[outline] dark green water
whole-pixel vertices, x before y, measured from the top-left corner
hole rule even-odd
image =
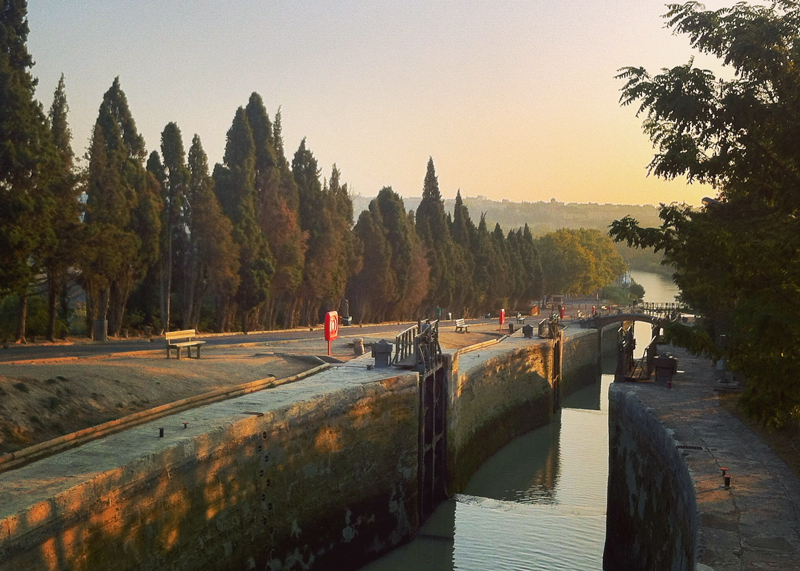
[[[593,384],[566,399],[560,412],[551,424],[514,440],[483,464],[470,481],[464,493],[442,503],[413,541],[365,567],[361,571],[503,571],[530,570],[553,571],[601,571],[605,537],[608,443],[607,392],[613,377],[616,356],[612,354],[604,365],[604,374]],[[646,288],[645,301],[672,302],[678,290],[671,281],[655,274],[636,272],[632,277]],[[636,329],[639,354],[650,340],[650,326],[639,325]]]
[[[607,389],[614,375],[604,375],[597,382],[566,399],[563,408],[551,424],[514,440],[483,464],[470,481],[465,492],[441,504],[413,541],[365,567],[362,571],[428,570],[433,571],[456,570],[601,570],[604,543],[607,475]]]

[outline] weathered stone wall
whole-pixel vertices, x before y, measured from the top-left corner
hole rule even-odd
[[[550,422],[554,412],[554,345],[553,341],[537,341],[527,344],[514,337],[516,345],[506,349],[502,343],[497,350],[482,350],[476,354],[455,355],[448,377],[447,445],[448,449],[448,485],[451,493],[461,490],[478,467],[488,458],[516,437]],[[562,398],[595,381],[599,373],[600,341],[596,330],[570,330],[564,340]]]
[[[625,390],[624,386],[612,384],[609,393],[609,472],[606,544],[604,554],[604,569],[634,571],[693,570],[696,558],[698,522],[694,487],[687,466],[672,437],[650,409],[643,404],[636,395]]]
[[[258,416],[253,414],[158,453],[85,481],[0,523],[0,569],[7,571],[198,569],[210,570],[255,569],[352,569],[407,539],[418,529],[417,466],[418,442],[418,382],[416,373],[332,392],[314,400],[301,402]]]
[[[563,384],[561,388],[561,398],[565,397],[574,392],[597,381],[600,363],[599,331],[593,329],[574,331],[565,340],[563,354]]]
[[[156,424],[125,431],[0,476],[4,486],[19,489],[18,499],[0,506],[0,568],[4,571],[203,569],[226,571],[233,569],[352,569],[409,539],[418,529],[419,390],[417,373],[379,380],[379,372],[353,365],[336,373],[323,373],[300,383],[244,396],[192,411],[192,430],[172,432],[173,438],[158,438]],[[514,336],[506,342],[448,360],[447,394],[448,491],[457,492],[485,459],[516,437],[551,420],[553,413],[553,341],[528,341]],[[564,392],[578,387],[568,379],[577,378],[597,363],[597,332],[581,331],[564,339]]]
[[[483,461],[516,437],[549,422],[553,415],[552,364],[552,343],[542,342],[505,351],[475,358],[472,354],[455,356],[448,380],[447,440],[448,454],[448,483],[451,494],[462,490],[470,477]]]

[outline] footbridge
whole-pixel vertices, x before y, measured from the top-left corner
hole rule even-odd
[[[629,311],[595,317],[587,320],[587,325],[600,331],[600,340],[602,344],[602,332],[604,327],[616,323],[633,323],[637,321],[644,322],[651,324],[651,334],[650,341],[642,357],[637,363],[634,359],[633,354],[636,344],[633,334],[633,327],[625,328],[621,327],[618,331],[618,362],[615,374],[615,381],[649,379],[653,371],[654,360],[657,355],[657,341],[661,334],[662,329],[668,324],[679,320],[683,313],[687,312],[688,308],[682,304],[674,303],[655,304],[647,303],[640,306],[636,312]]]

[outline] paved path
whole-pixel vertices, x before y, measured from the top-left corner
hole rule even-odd
[[[745,425],[720,405],[718,393],[729,385],[719,381],[720,375],[707,360],[691,356],[681,349],[669,348],[678,359],[678,369],[684,372],[676,376],[671,390],[653,383],[629,384],[630,390],[635,391],[644,404],[652,408],[667,428],[671,430],[678,445],[702,447],[701,450],[686,449],[684,453],[695,485],[700,525],[698,571],[754,570],[800,570],[800,481],[781,459]],[[720,467],[727,467],[732,477],[731,488],[724,489]]]

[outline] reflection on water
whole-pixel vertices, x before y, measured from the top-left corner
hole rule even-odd
[[[597,571],[601,569],[605,532],[608,438],[607,391],[614,374],[604,374],[600,381],[565,399],[562,409],[551,424],[522,436],[509,444],[482,465],[472,478],[463,493],[441,504],[413,541],[365,567],[362,571],[414,570],[427,571],[462,570],[476,571],[497,570],[570,570]],[[613,373],[613,358],[604,364],[604,372]]]
[[[601,380],[566,399],[563,408],[550,425],[529,433],[510,443],[481,466],[462,494],[442,503],[413,541],[362,569],[367,571],[542,570],[598,571],[602,569],[602,553],[604,545],[608,452],[607,390],[612,379],[616,356],[611,354],[605,363]],[[646,289],[645,302],[673,302],[677,289],[670,280],[654,274],[634,272],[632,277]],[[650,326],[640,324],[636,329],[639,356],[650,339]]]

